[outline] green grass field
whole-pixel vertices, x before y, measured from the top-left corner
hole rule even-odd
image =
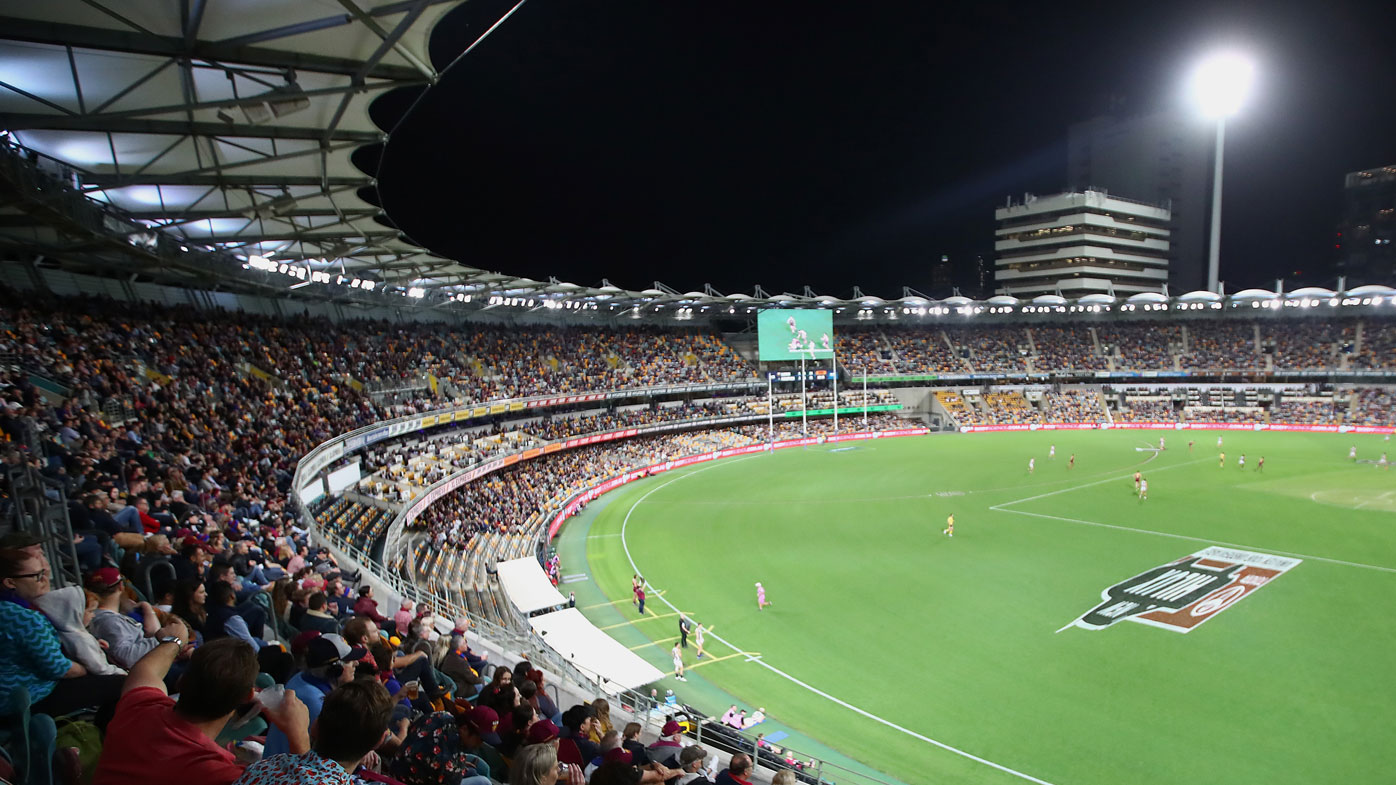
[[[688,649],[689,682],[664,681],[687,701],[718,714],[733,700],[766,708],[775,727],[821,743],[905,783],[1009,783],[1035,780],[1058,785],[1205,782],[1259,783],[1390,782],[1396,767],[1396,681],[1390,672],[1396,641],[1396,473],[1346,459],[1350,444],[1370,460],[1392,445],[1378,436],[1226,432],[1226,467],[1218,468],[1215,432],[1167,432],[1166,452],[1137,450],[1158,440],[1158,432],[1101,431],[927,436],[805,448],[705,464],[643,480],[611,494],[585,523],[568,523],[558,547],[586,548],[585,570],[601,590],[585,612],[667,672],[677,606],[708,626],[710,661],[699,666]],[[1186,634],[1126,620],[1101,630],[1060,629],[1101,603],[1103,589],[1219,543],[1303,561]],[[663,597],[652,598],[646,621],[627,602],[632,561]],[[1130,477],[1139,469],[1150,483],[1148,501],[1138,500]],[[773,606],[756,611],[755,581],[764,583]],[[956,515],[955,538],[942,536],[946,515]]]

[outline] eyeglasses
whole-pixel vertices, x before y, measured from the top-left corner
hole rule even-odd
[[[17,579],[22,579],[31,578],[40,581],[45,581],[51,579],[51,573],[47,570],[43,570],[37,572],[13,575],[12,578]]]

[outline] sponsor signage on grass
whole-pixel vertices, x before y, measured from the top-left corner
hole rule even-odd
[[[1126,620],[1183,633],[1187,633],[1244,599],[1302,562],[1300,559],[1215,546],[1146,571],[1102,590],[1100,603],[1062,629],[1073,627],[1094,631],[1102,630]]]

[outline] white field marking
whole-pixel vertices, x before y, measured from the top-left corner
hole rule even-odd
[[[1396,574],[1396,568],[1342,560],[1319,556],[1285,551],[1259,546],[1233,543],[1193,536],[1152,530],[1033,512],[1003,509],[999,511],[1084,525],[1190,541],[1239,549],[1256,551],[1311,560]]]
[[[784,506],[807,503],[824,505],[836,503],[861,503],[931,498],[939,498],[944,491],[931,491],[931,492],[906,495],[832,499],[819,499],[804,497],[795,499],[715,500],[669,500],[651,503],[677,506],[700,505],[780,505]],[[1057,484],[1069,481],[1073,478],[1064,478],[1060,480],[953,492],[962,495],[993,493],[1027,488],[1050,487]],[[1109,470],[1076,476],[1087,478],[1114,475],[1117,469]],[[1158,456],[1154,455],[1132,466],[1137,470]],[[617,536],[615,535],[590,535],[594,536]]]
[[[1052,496],[1118,481],[1131,479],[1132,475],[1125,474],[1112,477],[1097,481],[1041,494],[990,506],[989,510],[1000,510],[1005,507]],[[1197,459],[1156,470],[1155,473],[1193,464],[1210,459]],[[1151,457],[1142,462],[1139,466],[1145,465],[1158,457],[1159,453],[1155,452]]]
[[[860,708],[815,687],[757,657],[748,657],[746,661],[754,662],[799,686],[817,695],[869,719],[873,720],[902,733],[952,753],[1038,785],[1053,785],[1046,781],[975,755],[924,735]],[[624,535],[632,513],[650,495],[675,482],[726,463],[716,462],[710,465],[667,481],[648,491],[631,505],[622,523],[621,534],[622,545],[634,572],[638,574],[643,574],[634,560]],[[737,652],[747,651],[715,633],[708,633],[714,638]],[[677,612],[678,608],[665,597],[659,596],[660,600]],[[738,459],[738,461],[757,456],[753,455]]]

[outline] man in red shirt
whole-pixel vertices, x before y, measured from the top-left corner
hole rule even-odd
[[[257,654],[245,641],[229,638],[213,641],[196,650],[182,679],[178,703],[167,695],[163,679],[185,644],[179,637],[168,636],[131,668],[114,718],[107,731],[93,785],[229,785],[241,775],[244,767],[236,762],[232,754],[214,741],[238,707],[253,700],[253,685],[258,672]],[[267,711],[268,719],[289,736],[291,753],[303,754],[310,749],[307,708],[293,693],[287,692],[276,712]]]

